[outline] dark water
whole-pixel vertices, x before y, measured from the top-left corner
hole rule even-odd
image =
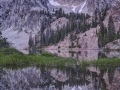
[[[91,66],[87,67],[76,66],[72,67],[48,67],[42,66],[40,67],[32,67],[16,68],[18,67],[10,68],[1,68],[0,71],[0,90],[120,90],[120,71],[115,69],[118,67],[95,67]]]

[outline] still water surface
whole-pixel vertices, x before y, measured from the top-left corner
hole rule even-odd
[[[120,71],[115,69],[117,68],[115,67],[92,67],[94,66],[84,67],[84,68],[80,66],[68,67],[50,67],[43,66],[39,67],[33,67],[15,68],[17,67],[11,68],[1,68],[0,71],[0,90],[120,90]]]
[[[8,67],[0,67],[0,90],[120,90],[120,71],[115,68],[119,68],[117,67],[109,66],[94,66],[84,67],[80,66],[68,67],[50,67],[44,66],[36,67],[26,66],[24,67]],[[79,51],[75,51],[61,50],[62,51],[56,50],[48,50],[47,52],[53,53],[55,55],[63,57],[69,57],[74,58],[78,60],[96,60],[100,58],[119,58],[120,56],[120,52],[115,51],[111,52],[104,52],[96,50]],[[39,54],[43,51],[38,51],[40,50],[32,52],[35,54]]]

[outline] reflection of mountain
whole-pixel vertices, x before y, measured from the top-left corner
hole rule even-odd
[[[105,52],[105,55],[109,58],[120,58],[120,52],[116,51],[112,51],[110,52]]]
[[[88,61],[92,60],[96,60],[102,58],[120,58],[120,52],[116,51],[112,51],[108,52],[96,50],[84,50],[78,51],[80,50],[76,51],[78,50],[75,51],[63,50],[46,50],[46,51],[56,55],[58,56],[65,57],[70,57],[80,60],[90,60]]]
[[[16,70],[6,69],[0,70],[0,76],[1,74],[0,81],[0,90],[103,90],[103,88],[110,90],[119,90],[120,85],[119,80],[120,82],[120,72],[116,71],[113,70],[115,69],[103,69],[92,67],[88,67],[87,69],[83,69],[79,66],[76,66],[72,68],[70,67],[65,67],[57,69],[55,68],[45,67],[41,67],[41,70],[40,68],[32,67],[21,69]],[[2,73],[3,72],[5,73]],[[4,74],[6,75],[3,75]]]
[[[100,51],[96,50],[90,50],[76,51],[62,50],[58,51],[60,50],[47,50],[47,52],[49,52],[58,56],[65,57],[72,57],[79,60],[97,60],[98,58],[98,52]]]

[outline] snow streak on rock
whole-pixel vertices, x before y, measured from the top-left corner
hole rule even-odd
[[[73,12],[77,12],[75,11],[77,7],[78,6],[74,6],[73,4],[72,8]]]
[[[86,2],[84,2],[84,3],[79,11],[79,13],[81,13],[86,4]]]
[[[56,2],[53,0],[49,0],[49,3],[54,6],[62,6],[57,2]]]

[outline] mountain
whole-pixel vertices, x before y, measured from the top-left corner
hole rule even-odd
[[[10,45],[11,46],[19,50],[27,49],[30,47],[41,47],[48,46],[65,47],[65,44],[68,46],[66,47],[74,46],[85,48],[85,45],[92,49],[98,49],[98,48],[103,46],[103,45],[103,44],[99,38],[100,35],[98,35],[100,28],[102,22],[103,22],[105,27],[106,27],[108,32],[109,32],[108,27],[109,18],[111,15],[114,23],[115,30],[115,34],[119,34],[120,14],[120,1],[118,0],[18,0],[0,0],[0,26],[1,24],[0,31],[2,32],[2,36],[6,38]],[[109,42],[110,41],[105,41],[104,46]],[[74,45],[71,43],[75,43],[76,41],[78,45]],[[65,43],[64,42],[69,42],[69,45],[68,43],[63,44]],[[72,42],[70,39],[72,36]],[[56,36],[61,36],[57,39],[58,37]]]
[[[63,8],[64,11],[67,12],[84,13],[88,13],[92,15],[93,15],[94,12],[97,7],[101,12],[104,7],[105,9],[107,4],[109,7],[113,7],[117,5],[119,2],[119,0],[49,0],[50,4],[51,5],[58,8]]]
[[[9,38],[7,39],[11,44],[12,46],[18,49],[20,49],[27,48],[28,46],[29,34],[30,32],[35,33],[35,34],[39,32],[41,27],[41,22],[45,20],[42,19],[47,18],[43,15],[40,15],[39,11],[43,10],[47,10],[47,2],[45,3],[41,0],[42,1],[34,0],[18,0],[20,1],[16,0],[2,0],[4,1],[0,1],[0,5],[1,7],[0,11],[2,27],[1,29],[4,37]]]

